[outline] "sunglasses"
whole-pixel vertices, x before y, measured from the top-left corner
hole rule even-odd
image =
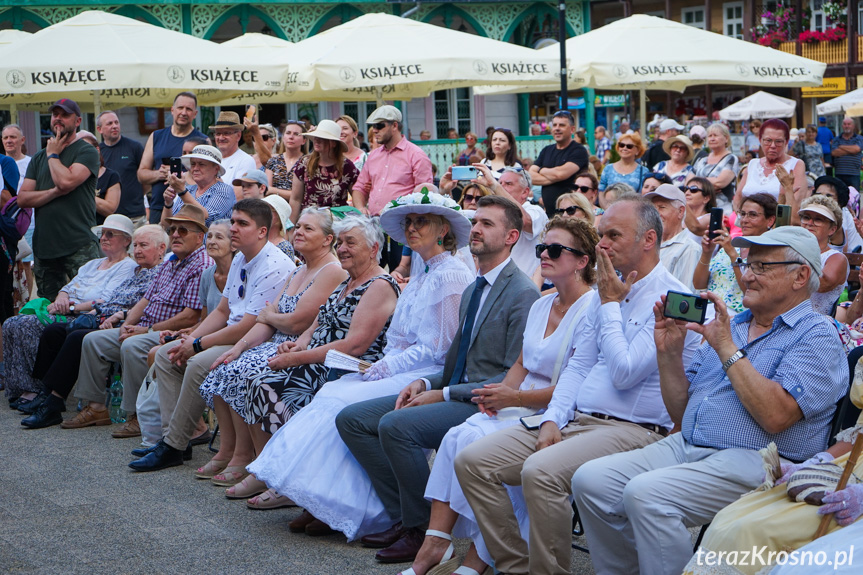
[[[371,125],[373,128],[378,131],[382,130],[387,127],[388,123],[386,122],[379,122]]]
[[[572,188],[573,191],[579,191],[585,194],[595,189],[589,186],[585,186],[573,185]]]
[[[689,186],[683,188],[683,191],[689,191],[694,193],[697,192],[704,194],[704,190],[696,186]]]
[[[240,273],[240,277],[242,284],[238,288],[238,295],[240,299],[243,299],[246,291],[245,287],[247,279],[247,274],[245,268],[241,268]]]
[[[185,226],[172,225],[167,230],[169,236],[173,236],[175,232],[182,238],[186,237],[189,233],[196,230],[194,230]]]
[[[269,141],[270,139],[270,135],[268,134],[261,134],[261,138],[265,141]]]
[[[462,199],[463,197],[463,203],[467,203],[472,202],[479,199],[482,196],[470,194],[463,194]]]
[[[120,232],[109,230],[103,230],[100,237],[110,240],[115,237],[119,237],[126,235]]]
[[[552,259],[558,259],[563,251],[565,250],[574,254],[580,257],[588,254],[576,249],[558,244],[544,244],[540,243],[535,247],[536,257],[541,258],[542,253],[547,250],[548,252],[548,256]]]
[[[629,144],[621,142],[619,143],[618,144],[618,148],[621,149],[632,149],[636,148],[636,144]]]
[[[573,118],[573,114],[570,111],[566,110],[561,110],[553,114],[553,117],[559,117],[563,116],[564,117]]]
[[[555,209],[555,215],[561,215],[565,214],[569,216],[574,216],[579,211],[584,211],[577,206],[570,206],[566,208],[561,208]]]
[[[672,150],[675,150],[688,151],[686,147],[682,145],[673,145],[669,148]]]

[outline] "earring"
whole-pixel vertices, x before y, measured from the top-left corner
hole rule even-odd
[[[439,246],[442,246],[442,238],[439,238],[437,243],[438,243]]]

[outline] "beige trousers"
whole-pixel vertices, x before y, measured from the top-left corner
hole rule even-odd
[[[495,568],[501,572],[519,574],[568,575],[570,570],[572,519],[571,482],[573,474],[585,462],[610,454],[639,448],[659,440],[663,436],[631,423],[602,420],[578,413],[577,419],[561,429],[562,441],[539,451],[534,448],[540,431],[526,429],[521,425],[502,430],[470,444],[455,459],[455,470],[465,496],[475,514],[486,545],[495,562]],[[522,485],[530,519],[529,553],[527,543],[520,536],[518,524],[509,496],[503,484]]]
[[[155,369],[159,392],[159,398],[163,429],[168,429],[164,441],[170,446],[183,451],[194,434],[197,422],[207,405],[199,392],[200,385],[207,376],[214,361],[232,346],[215,346],[193,356],[188,361],[185,366],[177,366],[169,360],[167,352],[180,344],[179,340],[162,346],[156,354]]]

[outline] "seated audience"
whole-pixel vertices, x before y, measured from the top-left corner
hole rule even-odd
[[[350,374],[324,385],[309,405],[303,408],[275,433],[257,459],[247,469],[278,493],[306,508],[304,513],[288,525],[294,532],[325,533],[331,528],[344,532],[351,539],[387,527],[389,522],[367,476],[340,438],[334,423],[336,416],[346,405],[395,393],[419,377],[441,368],[457,328],[460,296],[474,276],[453,254],[458,247],[467,243],[470,225],[451,200],[437,194],[412,193],[389,203],[381,217],[383,229],[397,241],[408,244],[427,266],[409,282],[397,305],[387,334],[384,355],[364,375]],[[351,256],[354,246],[343,246],[343,259]],[[377,521],[363,522],[366,514]]]
[[[275,245],[293,261],[297,261],[294,247],[288,237],[288,231],[295,227],[291,219],[292,210],[288,202],[280,196],[276,194],[271,194],[262,199],[270,205],[272,212],[272,219],[270,228],[268,234],[268,238],[271,243]]]
[[[857,226],[863,226],[849,209],[849,188],[842,180],[828,176],[823,176],[816,179],[814,183],[814,195],[827,195],[834,199],[842,209],[842,224],[830,239],[830,243],[835,249],[846,252],[856,252],[863,246],[863,240]]]
[[[662,232],[660,248],[660,261],[673,276],[686,286],[687,291],[692,291],[693,287],[692,283],[694,270],[701,253],[700,246],[691,239],[689,231],[683,225],[686,212],[686,197],[680,189],[670,184],[662,184],[655,191],[647,193],[643,197],[651,201],[659,213],[662,223]]]
[[[75,277],[59,291],[56,300],[45,307],[46,315],[19,315],[8,318],[3,324],[2,331],[6,395],[10,398],[20,398],[11,406],[31,415],[47,396],[43,391],[43,386],[32,375],[40,337],[47,324],[64,320],[63,316],[72,316],[94,310],[94,304],[103,302],[127,279],[132,276],[137,265],[128,255],[134,229],[132,222],[125,216],[114,214],[101,226],[94,227],[93,232],[100,237],[100,247],[105,257],[92,260],[82,266]]]
[[[717,207],[715,189],[708,178],[697,176],[689,179],[683,188],[686,199],[686,214],[684,223],[689,232],[692,239],[700,244],[702,236],[709,229],[710,209]]]
[[[162,228],[153,224],[148,224],[136,230],[132,237],[132,255],[138,265],[133,275],[125,281],[102,303],[95,305],[96,309],[79,316],[74,324],[56,323],[47,325],[40,338],[33,373],[34,378],[42,381],[47,398],[31,416],[22,420],[21,424],[31,429],[47,427],[61,423],[66,399],[77,379],[81,360],[83,339],[87,335],[100,329],[108,329],[121,322],[132,308],[144,297],[157,273],[158,267],[163,261],[167,245],[167,236]],[[105,425],[110,424],[107,410],[103,410]]]
[[[166,227],[168,218],[176,214],[185,203],[195,205],[207,211],[208,215],[205,223],[208,227],[213,221],[229,217],[236,198],[234,187],[219,180],[227,172],[222,164],[222,155],[218,148],[207,145],[199,145],[194,147],[191,153],[181,156],[182,164],[195,184],[191,185],[172,172],[167,179],[168,185],[164,193],[165,208],[162,213],[161,224]]]
[[[606,456],[583,465],[572,477],[572,489],[597,573],[680,573],[693,554],[689,526],[707,524],[719,510],[761,484],[764,473],[758,450],[774,442],[782,459],[802,462],[822,450],[826,443],[835,406],[847,389],[848,361],[831,321],[811,309],[810,295],[817,290],[821,273],[820,249],[812,234],[796,226],[785,226],[758,236],[734,238],[734,246],[749,248],[744,274],[746,310],[732,318],[718,295],[706,292],[716,311],[716,318],[703,325],[663,318],[663,300],[654,305],[656,346],[663,401],[675,425],[682,431],[637,451]],[[681,358],[686,332],[695,332],[706,339],[690,363]]]
[[[810,297],[813,307],[816,311],[825,315],[832,315],[834,307],[845,288],[850,269],[849,263],[845,255],[831,248],[829,244],[830,237],[834,235],[838,229],[842,228],[842,212],[837,203],[829,196],[817,195],[803,200],[798,214],[803,228],[808,230],[817,238],[821,252],[822,273],[819,289]]]

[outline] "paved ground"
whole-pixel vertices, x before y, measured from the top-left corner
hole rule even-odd
[[[128,469],[129,451],[138,446],[136,439],[116,440],[109,437],[112,426],[64,431],[58,426],[41,430],[22,430],[18,413],[8,409],[4,398],[0,404],[0,573],[31,574],[196,574],[277,573],[281,575],[365,573],[393,575],[409,565],[381,566],[374,561],[373,552],[338,535],[316,538],[289,533],[287,523],[301,512],[297,509],[249,511],[242,501],[227,501],[221,489],[194,478],[192,471],[210,458],[205,446],[196,447],[193,460],[180,467],[142,475]],[[586,554],[573,551],[573,573],[588,575],[594,573]],[[466,550],[466,542],[460,541],[456,547],[461,554]]]

